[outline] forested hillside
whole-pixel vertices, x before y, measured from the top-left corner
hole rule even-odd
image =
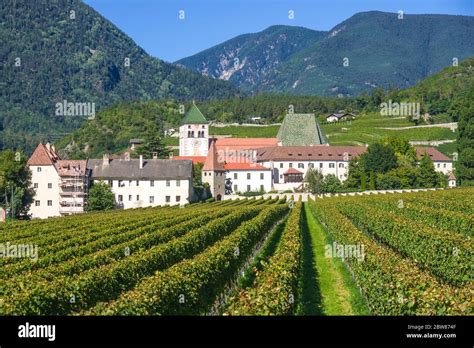
[[[474,68],[474,56],[461,62],[456,66],[447,68],[436,74],[424,80],[415,86],[399,92],[396,99],[400,101],[408,100],[421,103],[422,112],[428,112],[433,119],[439,118],[448,120],[458,122],[458,129],[457,150],[458,156],[457,171],[457,175],[464,185],[474,185]]]
[[[85,117],[73,117],[55,116],[55,104],[64,101],[75,103],[95,103],[95,111],[122,101],[173,98],[179,100],[206,100],[233,96],[238,94],[237,89],[227,82],[214,80],[151,57],[130,38],[93,9],[78,0],[51,1],[47,0],[6,0],[0,2],[0,57],[3,63],[0,69],[0,85],[2,92],[0,96],[0,148],[19,147],[30,151],[40,139],[54,139],[75,128],[83,121]]]

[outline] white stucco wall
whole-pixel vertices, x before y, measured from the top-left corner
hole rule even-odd
[[[321,171],[324,176],[331,174],[335,175],[339,180],[343,181],[347,179],[348,167],[349,162],[345,161],[314,161],[294,160],[290,161],[273,161],[273,168],[278,170],[278,185],[284,182],[283,174],[290,168],[291,168],[290,163],[293,168],[303,173],[303,179],[309,169],[310,164],[314,165],[314,169]],[[261,164],[265,167],[272,168],[272,162],[265,162]],[[303,168],[299,165],[302,164]],[[330,166],[333,165],[333,168]]]
[[[339,119],[335,116],[329,116],[331,117],[327,117],[326,120],[328,122],[337,122],[338,120]]]
[[[179,127],[179,156],[207,156],[209,143],[208,144],[209,132],[209,128],[207,124],[194,124],[190,125],[186,124]],[[198,138],[198,131],[204,131],[204,137]],[[188,131],[194,131],[194,137],[188,137]]]
[[[189,203],[191,193],[190,180],[179,180],[179,183],[174,179],[169,181],[169,186],[167,186],[167,180],[154,180],[153,187],[150,180],[139,180],[138,186],[136,180],[121,180],[122,186],[119,186],[119,180],[112,180],[112,191],[115,196],[116,203],[120,203],[119,196],[121,196],[124,209],[155,206],[172,205],[183,205]],[[98,180],[108,183],[108,180]],[[150,202],[150,197],[153,197],[153,202]],[[169,202],[165,199],[169,195]]]
[[[43,166],[31,166],[29,167],[32,174],[31,182],[33,187],[37,184],[38,188],[34,188],[35,194],[29,212],[33,218],[46,218],[60,215],[59,208],[60,208],[59,203],[59,176],[54,166],[52,165],[47,165]],[[52,205],[48,206],[48,200],[52,201]],[[39,206],[35,205],[38,200],[39,202]],[[38,172],[38,168],[41,168],[41,172]],[[51,184],[51,188],[48,188],[48,184]]]
[[[451,173],[453,169],[452,166],[452,162],[438,162],[434,161],[433,163],[436,171],[445,174]]]
[[[272,190],[272,181],[271,170],[230,170],[226,172],[226,179],[229,178],[232,182],[232,187],[233,193],[239,192],[256,191],[260,191],[261,186],[265,192]],[[250,179],[247,177],[250,176]]]

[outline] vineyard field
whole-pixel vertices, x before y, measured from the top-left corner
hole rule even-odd
[[[6,223],[0,226],[0,244],[5,252],[7,246],[35,245],[38,257],[0,257],[0,315],[304,315],[308,314],[331,315],[363,314],[382,315],[472,315],[474,247],[474,189],[465,188],[425,192],[318,198],[310,197],[307,202],[295,201],[291,195],[270,199],[248,199],[191,204],[184,207],[162,207],[103,212],[42,220]]]

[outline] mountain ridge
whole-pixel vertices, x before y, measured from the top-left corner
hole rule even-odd
[[[314,40],[323,36],[326,32],[296,26],[278,25],[273,25],[259,32],[239,35],[191,56],[178,60],[175,64],[200,72],[204,75],[235,82],[243,89],[247,90],[259,83],[260,79],[265,77],[269,71],[285,60],[295,52]],[[244,59],[238,59],[238,55],[245,55]]]
[[[338,24],[328,31],[291,53],[255,84],[251,85],[237,78],[229,79],[239,87],[252,92],[274,92],[307,95],[353,96],[379,86],[404,88],[412,86],[417,82],[451,64],[453,58],[461,60],[474,54],[474,16],[431,14],[403,14],[403,19],[398,19],[399,14],[379,11],[366,11],[357,13]],[[177,61],[189,68],[203,73],[202,69],[198,69],[199,64],[207,58],[202,56],[210,52],[217,56],[221,43],[197,54]],[[344,58],[348,59],[348,66],[343,66]],[[271,26],[260,33],[270,30]],[[231,42],[231,38],[223,43]]]
[[[126,34],[88,5],[79,0],[47,1],[8,0],[0,3],[0,37],[2,41],[0,56],[4,64],[0,70],[2,92],[0,96],[0,103],[3,111],[0,115],[0,148],[33,148],[38,141],[45,140],[57,133],[66,133],[78,127],[85,117],[56,117],[55,106],[58,102],[94,103],[96,110],[124,101],[133,100],[167,99],[186,100],[206,100],[231,97],[242,94],[237,88],[226,81],[217,81],[152,57]]]

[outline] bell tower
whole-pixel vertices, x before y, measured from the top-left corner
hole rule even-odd
[[[209,144],[209,123],[193,101],[193,105],[182,120],[179,129],[179,156],[207,156]]]

